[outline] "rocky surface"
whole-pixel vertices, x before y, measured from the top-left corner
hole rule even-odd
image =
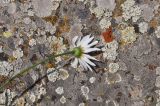
[[[13,82],[8,85],[4,91],[0,93],[0,106],[10,105],[13,106],[160,106],[160,35],[160,0],[0,0],[0,83],[1,83],[15,75],[23,69],[32,65],[52,54],[62,53],[71,48],[72,43],[71,43],[73,36],[85,36],[90,34],[95,37],[95,40],[99,41],[98,46],[103,52],[93,53],[94,57],[100,61],[95,61],[96,65],[93,72],[86,70],[80,66],[75,68],[71,65],[73,58],[69,56],[58,57],[54,60],[50,60],[49,63],[39,65],[26,75],[16,78]],[[55,71],[54,72],[40,80],[42,76],[51,71]],[[61,67],[60,69],[56,69],[56,67]]]

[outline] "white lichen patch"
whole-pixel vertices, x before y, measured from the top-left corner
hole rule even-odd
[[[48,43],[46,35],[41,35],[43,36],[38,36],[40,37],[36,38],[37,44],[45,44],[47,41]],[[38,35],[40,35],[39,33]]]
[[[12,99],[16,96],[16,93],[11,91],[10,89],[6,89],[4,92],[0,94],[0,104],[5,104],[6,102],[7,106],[11,103]],[[6,98],[8,98],[6,99]],[[7,100],[7,101],[6,101]]]
[[[97,18],[101,18],[104,14],[104,9],[100,7],[97,7],[93,9],[90,8],[91,13],[94,13],[95,14]]]
[[[94,83],[96,80],[96,78],[95,77],[91,77],[90,79],[89,77],[89,81],[90,83]]]
[[[159,75],[160,75],[160,67],[157,67],[156,70],[156,74]]]
[[[23,45],[24,41],[21,37],[20,39],[19,37],[20,35],[16,37],[18,37],[15,41],[15,48],[18,48],[19,50],[19,45]]]
[[[160,26],[158,26],[155,32],[156,37],[159,38],[160,38]]]
[[[110,28],[108,27],[112,25],[111,24],[110,20],[105,19],[107,18],[103,18],[99,23],[99,24],[101,28],[101,29],[105,30],[103,29]]]
[[[23,58],[23,50],[22,52],[21,48],[17,48],[14,52],[13,50],[13,57],[15,57],[17,59],[21,58],[22,56]]]
[[[63,95],[60,99],[60,101],[62,104],[66,103],[66,99]]]
[[[135,5],[135,1],[133,0],[127,0],[121,5],[123,12],[122,16],[126,22],[127,21],[130,19],[132,19],[133,22],[135,22],[140,18],[141,12],[141,8],[137,5]]]
[[[122,45],[126,45],[134,42],[134,40],[135,42],[138,36],[135,32],[134,27],[126,27],[125,29],[120,31],[121,33],[121,43]]]
[[[84,95],[86,99],[89,99],[88,95],[89,91],[89,88],[86,86],[81,86],[81,91],[83,95],[83,97]]]
[[[35,94],[31,92],[29,95],[29,99],[33,104],[36,100],[36,95]]]
[[[53,2],[53,5],[52,10],[57,10],[57,8],[58,8],[60,3],[58,2]]]
[[[32,46],[36,45],[36,40],[32,38],[32,39],[29,40],[29,45]]]
[[[47,38],[47,41],[46,46],[48,47],[49,45],[51,55],[52,53],[56,53],[57,54],[62,53],[67,49],[65,44],[63,43],[64,41],[65,40],[61,37],[59,37],[51,36]],[[62,61],[62,57],[57,57],[56,59],[56,63],[57,63],[61,61]]]
[[[97,102],[103,102],[103,100],[101,96],[98,96],[97,98]]]
[[[156,87],[160,87],[160,76],[159,76],[157,77],[156,78],[156,82],[155,83]]]
[[[81,103],[77,106],[85,106],[85,103]]]
[[[0,75],[8,76],[9,74],[13,69],[13,67],[9,62],[5,61],[0,61]]]
[[[112,15],[112,11],[111,11],[107,9],[104,14],[104,15],[106,18],[110,18]]]
[[[69,76],[69,74],[67,70],[63,69],[59,69],[59,78],[63,80],[66,80]]]
[[[37,98],[37,99],[41,99],[41,96],[46,94],[47,93],[46,88],[41,85],[43,84],[39,85],[38,86],[35,94]]]
[[[139,30],[142,34],[143,33],[147,32],[148,28],[148,23],[144,22],[140,22],[142,23],[139,23]]]
[[[118,48],[118,42],[115,40],[111,41],[113,42],[105,43],[104,45],[106,49],[115,50],[119,49]]]
[[[55,89],[55,92],[60,95],[61,95],[65,92],[64,91],[63,87],[59,87]]]
[[[56,27],[51,24],[52,23],[47,22],[46,21],[45,28],[46,31],[52,33],[50,34],[54,34],[56,30]]]
[[[117,52],[118,46],[118,42],[115,40],[111,41],[113,42],[105,43],[103,48],[102,49],[103,53],[103,57],[106,59],[111,60],[115,60],[118,54]]]
[[[28,12],[28,16],[34,16],[35,12],[31,10],[26,11]]]
[[[104,54],[103,52],[103,57],[109,60],[115,60],[118,55],[118,53],[114,50],[115,51],[111,50],[107,50]]]
[[[157,99],[157,104],[159,104],[160,104],[160,90],[156,90],[155,92],[156,92],[158,96]],[[157,105],[156,104],[156,106],[157,106]],[[158,105],[158,106],[159,106],[160,105]]]
[[[154,13],[157,14],[160,6],[160,4],[157,3],[154,7]]]
[[[118,73],[114,74],[108,74],[110,75],[107,74],[106,78],[106,82],[109,84],[114,84],[122,81],[121,75]]]
[[[49,81],[54,82],[57,80],[66,80],[69,76],[69,75],[68,71],[62,68],[62,69],[57,70],[54,68],[49,68],[47,71],[47,73],[51,73],[47,76]]]
[[[23,22],[26,24],[30,24],[31,23],[31,19],[28,17],[27,17],[23,19]]]
[[[0,104],[4,104],[5,102],[6,97],[5,96],[5,92],[1,94],[0,95]]]
[[[116,73],[117,72],[119,68],[119,64],[117,63],[110,63],[109,66],[109,72],[112,73]]]
[[[13,67],[14,73],[13,74],[15,75],[19,73],[21,70],[23,64],[23,60],[21,58],[19,59],[18,59],[14,61],[10,64],[13,64],[11,65],[15,67]]]
[[[156,106],[160,106],[160,102],[159,101],[156,105]]]
[[[86,86],[81,86],[81,91],[83,95],[87,95],[89,92],[89,88]]]
[[[59,78],[59,73],[57,71],[54,71],[55,69],[54,68],[50,68],[47,70],[47,73],[50,73],[49,75],[46,76],[48,77],[48,80],[52,82],[55,82]],[[53,70],[54,72],[52,72]],[[52,72],[52,73],[51,72]]]

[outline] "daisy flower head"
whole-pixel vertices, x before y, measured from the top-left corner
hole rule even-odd
[[[93,41],[94,39],[94,37],[90,35],[85,35],[87,36],[81,37],[75,36],[72,40],[73,50],[73,54],[75,57],[74,61],[71,64],[72,67],[77,68],[78,64],[81,64],[79,65],[83,67],[87,70],[88,68],[91,72],[92,70],[92,68],[90,67],[96,66],[95,63],[94,63],[90,60],[94,60],[99,61],[93,57],[88,54],[91,52],[100,51],[100,49],[95,47],[94,46],[99,42],[97,41]]]

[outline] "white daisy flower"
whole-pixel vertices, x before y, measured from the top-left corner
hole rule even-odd
[[[94,46],[99,42],[97,41],[93,41],[94,37],[89,35],[86,36],[82,38],[82,37],[75,36],[72,41],[73,45],[73,53],[76,58],[75,59],[73,62],[72,64],[71,62],[72,67],[77,68],[78,63],[79,64],[87,70],[88,69],[92,71],[91,65],[92,66],[97,66],[90,60],[94,60],[98,61],[98,60],[88,54],[88,53],[96,51],[100,51],[100,49],[95,47],[92,46]]]

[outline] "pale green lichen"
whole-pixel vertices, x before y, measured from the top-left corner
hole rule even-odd
[[[122,45],[126,45],[134,42],[134,40],[135,42],[138,36],[135,32],[134,27],[126,27],[125,29],[121,30],[120,29],[121,35],[121,43]]]

